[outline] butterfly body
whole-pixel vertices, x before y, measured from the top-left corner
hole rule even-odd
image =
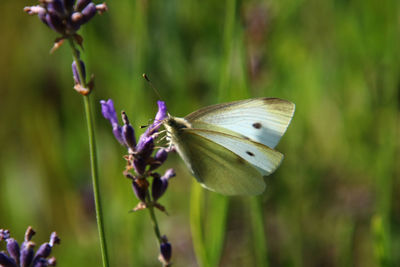
[[[167,137],[197,181],[206,188],[225,195],[253,195],[262,193],[265,189],[265,183],[263,177],[272,173],[280,164],[283,158],[281,153],[273,149],[285,131],[294,113],[294,104],[288,101],[274,98],[257,98],[237,101],[206,107],[194,112],[183,118],[169,116],[163,123],[167,133]]]

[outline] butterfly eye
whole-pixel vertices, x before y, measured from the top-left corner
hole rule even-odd
[[[262,124],[258,122],[254,123],[251,125],[256,129],[260,129],[262,126]]]

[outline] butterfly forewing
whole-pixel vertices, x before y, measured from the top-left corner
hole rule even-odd
[[[203,108],[186,116],[185,119],[191,123],[193,128],[207,129],[211,130],[217,127],[228,130],[236,133],[252,140],[273,148],[277,145],[280,139],[285,132],[292,118],[295,108],[294,104],[285,100],[274,98],[257,98],[215,105]]]

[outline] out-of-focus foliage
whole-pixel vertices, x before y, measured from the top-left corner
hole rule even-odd
[[[233,27],[226,27],[229,1],[143,1],[122,0],[108,2],[109,12],[95,18],[80,32],[84,37],[84,57],[88,72],[96,74],[96,85],[93,97],[97,122],[101,183],[107,237],[113,266],[156,266],[158,250],[147,213],[127,213],[137,203],[129,183],[122,175],[124,149],[114,140],[108,123],[101,117],[99,99],[114,98],[117,110],[125,109],[136,129],[155,116],[157,97],[142,79],[141,74],[147,73],[164,98],[171,114],[181,117],[203,106],[229,100],[262,96],[285,98],[296,103],[296,113],[291,125],[277,148],[285,154],[284,162],[276,173],[268,178],[268,187],[262,198],[268,254],[266,258],[270,266],[388,266],[400,263],[400,185],[399,136],[400,40],[400,1],[353,0],[237,1],[234,7]],[[52,43],[57,36],[38,19],[27,16],[22,10],[25,5],[34,5],[34,1],[2,0],[0,26],[0,228],[9,228],[20,241],[27,226],[32,225],[40,235],[36,240],[45,240],[47,233],[56,230],[63,242],[54,253],[60,266],[100,266],[99,246],[92,201],[86,131],[81,97],[72,89],[71,53],[67,45],[49,56]],[[177,174],[162,202],[171,215],[158,214],[161,229],[172,241],[174,266],[197,266],[191,241],[189,222],[189,196],[192,179],[176,155],[163,165],[176,168]],[[230,203],[221,266],[251,266],[255,264],[258,247],[254,247],[249,199],[235,196]]]

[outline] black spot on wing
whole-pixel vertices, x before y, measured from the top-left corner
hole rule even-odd
[[[260,129],[262,126],[262,124],[258,122],[254,123],[251,125],[256,129]]]
[[[255,154],[249,151],[246,151],[247,154],[253,157],[254,155]]]

